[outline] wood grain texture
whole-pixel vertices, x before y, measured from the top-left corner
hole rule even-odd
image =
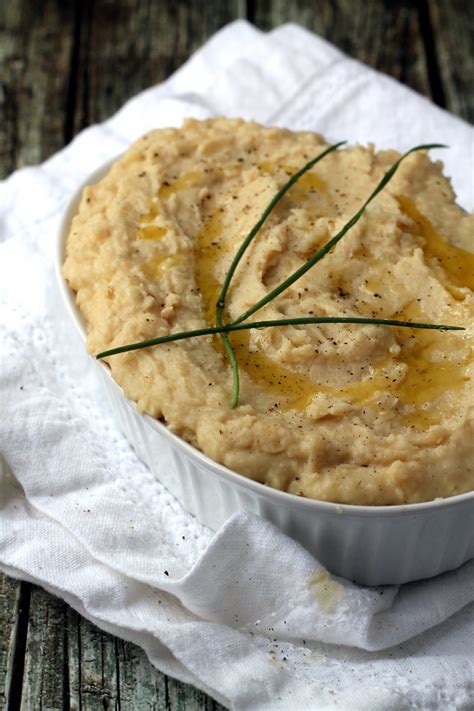
[[[266,31],[285,22],[295,22],[326,38],[349,55],[376,69],[384,72],[430,98],[431,94],[417,4],[408,0],[394,2],[390,0],[335,0],[328,2],[309,0],[294,0],[290,3],[285,0],[255,0],[253,19],[258,26]]]
[[[70,58],[72,48],[74,8],[72,3],[49,0],[42,2],[33,2],[22,0],[18,2],[0,2],[0,164],[1,176],[6,176],[16,168],[41,161],[62,147],[64,143],[64,127],[67,110]]]
[[[21,695],[22,707],[28,709],[38,707],[40,699],[43,708],[53,711],[59,711],[63,709],[64,701],[68,696],[67,677],[63,672],[65,653],[67,646],[67,629],[66,624],[67,609],[63,603],[39,588],[32,587],[31,594],[24,670]]]
[[[18,628],[20,583],[4,576],[0,574],[0,709],[5,708],[10,691],[14,661],[13,657],[16,644],[17,628]]]
[[[10,631],[6,653],[6,667],[3,674],[0,665],[0,688],[4,689],[7,711],[11,709],[20,709],[21,704],[22,682],[25,662],[31,590],[31,584],[24,582],[13,581],[15,588],[12,611],[15,617],[13,626]]]
[[[76,103],[74,107],[72,128],[73,134],[91,123],[104,120],[121,107],[126,100],[140,91],[164,80],[188,59],[191,53],[223,26],[234,19],[245,16],[244,3],[240,0],[230,0],[220,3],[206,3],[198,0],[169,2],[143,2],[139,0],[112,0],[95,3],[90,0],[85,0],[81,5],[79,41],[77,60],[73,69],[77,76]],[[104,27],[108,28],[105,42]]]
[[[474,35],[474,4],[463,0],[225,0],[211,4],[200,0],[37,0],[6,0],[0,6],[0,176],[6,176],[15,168],[41,161],[59,149],[86,125],[109,118],[129,97],[165,79],[220,27],[233,20],[245,16],[265,31],[291,20],[315,31],[352,56],[401,81],[468,120],[474,120],[474,97],[471,87]],[[163,675],[150,665],[142,649],[102,632],[58,600],[37,587],[0,577],[0,709],[34,711],[41,709],[94,709],[215,711],[221,707],[203,693]]]
[[[71,635],[71,657],[78,660],[78,675],[77,680],[79,684],[75,687],[76,697],[84,711],[93,711],[106,708],[120,708],[120,682],[118,658],[116,652],[116,644],[114,639],[86,621],[76,616],[71,616],[74,626],[75,635]]]
[[[463,0],[428,0],[427,5],[431,27],[431,31],[426,41],[429,46],[431,42],[431,50],[440,72],[440,82],[446,105],[450,110],[474,124],[474,94],[473,90],[474,58],[474,3]]]
[[[219,711],[222,707],[201,691],[166,676],[151,666],[144,652],[133,644],[118,639],[100,630],[83,618],[61,601],[40,588],[26,584],[29,596],[23,641],[18,639],[20,592],[25,585],[0,575],[0,618],[2,629],[0,636],[0,709],[34,711],[41,709],[52,711],[68,710],[101,711],[112,709],[119,711],[151,710],[156,711]],[[18,665],[18,653],[23,655],[24,667],[19,674]]]
[[[157,711],[164,709],[170,709],[180,711],[192,711],[198,709],[204,711],[218,711],[223,708],[203,692],[162,674],[152,667],[143,652],[133,644],[127,643],[122,640],[116,640],[120,674],[121,705],[123,709],[153,709]]]

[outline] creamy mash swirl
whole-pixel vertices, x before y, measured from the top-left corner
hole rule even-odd
[[[433,163],[424,153],[408,156],[393,179],[334,250],[291,287],[258,313],[258,320],[310,315],[379,317],[467,326],[464,332],[420,331],[368,325],[326,325],[291,326],[231,334],[230,338],[240,363],[241,393],[238,408],[230,407],[231,371],[218,338],[208,336],[113,356],[107,359],[115,379],[140,410],[164,421],[170,429],[217,461],[246,476],[297,495],[343,503],[376,505],[418,502],[474,490],[473,292],[474,286],[474,218],[460,209],[440,163]],[[182,128],[153,131],[137,141],[98,184],[86,188],[68,239],[64,275],[77,295],[77,303],[87,323],[88,349],[92,354],[124,344],[212,324],[218,292],[235,251],[287,177],[324,149],[325,141],[318,134],[263,127],[254,123],[218,118],[205,121],[186,120]],[[301,178],[276,207],[239,265],[227,298],[226,319],[235,318],[280,283],[341,228],[358,209],[399,154],[357,146],[332,153]]]

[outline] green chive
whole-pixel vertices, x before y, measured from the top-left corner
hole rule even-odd
[[[340,231],[290,276],[255,304],[244,312],[236,319],[232,323],[240,323],[259,310],[284,291],[301,277],[327,254],[359,220],[366,208],[388,183],[396,172],[402,161],[409,155],[415,151],[447,147],[441,144],[428,144],[414,147],[400,157],[385,174],[377,186],[360,209],[345,225]]]
[[[245,238],[234,257],[225,277],[216,306],[215,320],[217,326],[222,326],[222,316],[225,305],[225,301],[232,278],[243,256],[251,243],[273,210],[290,188],[309,170],[327,155],[346,143],[342,141],[327,148],[296,172],[290,178],[274,196],[257,222]],[[237,360],[230,341],[227,335],[223,333],[221,337],[231,365],[232,373],[232,390],[231,399],[233,408],[237,407],[240,388],[240,380]]]
[[[465,327],[447,325],[402,321],[391,319],[384,319],[357,317],[300,317],[272,320],[266,320],[241,324],[229,324],[175,333],[114,348],[97,354],[95,359],[100,359],[122,353],[177,341],[204,336],[230,333],[236,331],[293,325],[323,324],[359,324],[443,331],[464,331]]]

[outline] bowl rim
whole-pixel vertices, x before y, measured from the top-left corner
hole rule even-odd
[[[425,514],[463,504],[467,502],[474,504],[474,490],[449,497],[414,503],[390,505],[367,505],[339,503],[303,497],[271,487],[238,473],[223,465],[214,461],[200,450],[184,440],[174,433],[164,424],[146,413],[139,413],[136,409],[136,404],[127,398],[119,384],[114,381],[107,363],[97,361],[92,354],[87,355],[112,382],[126,402],[136,410],[136,414],[144,419],[155,431],[171,440],[174,446],[179,448],[191,458],[196,460],[215,476],[241,488],[247,489],[260,497],[272,499],[274,503],[326,514],[343,514],[362,517],[391,517],[401,515]],[[62,275],[62,267],[65,255],[65,246],[71,222],[77,211],[85,187],[94,184],[104,177],[113,165],[124,154],[120,154],[95,168],[71,195],[64,209],[57,232],[55,255],[55,270],[57,281],[63,302],[84,344],[86,343],[86,332],[84,320],[75,302],[74,293]]]

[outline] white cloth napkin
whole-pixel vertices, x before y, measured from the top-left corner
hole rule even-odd
[[[196,685],[232,709],[339,709],[375,711],[394,709],[474,709],[474,562],[434,580],[399,587],[361,588],[342,580],[331,580],[333,605],[322,604],[309,581],[321,567],[310,554],[266,522],[248,514],[236,515],[215,535],[186,513],[137,458],[105,410],[83,346],[61,306],[52,266],[58,221],[69,194],[91,171],[150,128],[180,124],[184,117],[222,114],[320,131],[328,137],[405,149],[419,142],[440,141],[452,145],[442,156],[463,207],[472,207],[472,128],[388,78],[350,60],[325,41],[291,24],[264,35],[241,20],[219,31],[173,78],[129,101],[111,120],[83,131],[70,145],[41,166],[19,170],[0,186],[1,224],[0,263],[0,449],[4,458],[0,476],[0,568],[9,575],[38,583],[61,598],[103,629],[141,645],[158,669]]]

